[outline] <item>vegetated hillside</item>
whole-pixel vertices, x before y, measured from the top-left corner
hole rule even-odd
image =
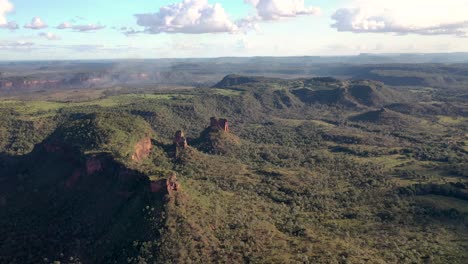
[[[228,75],[215,85],[214,87],[219,88],[228,88],[234,86],[246,85],[247,84],[267,82],[271,82],[272,80],[273,79],[264,77],[256,76],[247,76],[237,75],[233,74],[235,75]],[[279,81],[279,79],[274,79],[275,81]]]
[[[463,104],[461,105],[449,103],[433,102],[428,103],[397,103],[386,105],[386,108],[406,114],[423,116],[426,115],[446,115],[461,116],[468,117],[468,109]]]
[[[245,90],[254,91],[261,91],[265,93],[272,93],[273,97],[268,95],[260,97],[272,98],[274,104],[279,107],[287,108],[293,106],[299,106],[298,102],[310,104],[315,104],[338,105],[346,107],[379,107],[394,102],[400,102],[405,101],[403,96],[399,92],[388,89],[381,83],[369,81],[342,81],[332,78],[322,78],[283,80],[271,78],[257,77],[250,77],[235,75],[229,75],[213,87],[219,88]]]
[[[416,119],[409,116],[406,116],[397,112],[392,111],[385,108],[381,108],[380,110],[366,112],[352,117],[351,116],[350,121],[371,123],[383,125],[388,125],[396,127],[400,127],[417,126],[418,121]]]
[[[199,138],[193,142],[199,149],[212,154],[227,154],[233,151],[238,148],[240,143],[240,139],[235,135],[229,132],[229,128],[227,119],[221,119],[219,120],[214,117],[211,120],[211,125],[202,131]]]
[[[7,101],[0,104],[0,111],[16,113],[8,118],[2,117],[0,171],[0,234],[8,239],[0,240],[0,263],[31,263],[60,261],[66,263],[243,263],[364,263],[464,263],[467,258],[468,180],[466,133],[467,119],[456,111],[407,113],[397,112],[401,92],[374,82],[364,81],[342,81],[331,78],[296,79],[290,80],[255,78],[253,82],[228,81],[228,85],[186,91],[148,92],[144,94],[116,95],[90,101],[65,103],[36,101],[24,102]],[[343,97],[334,101],[321,100],[308,102],[294,92],[305,88],[312,93],[342,90]],[[430,102],[445,106],[463,104],[449,97],[432,97]],[[429,103],[411,98],[411,103],[423,106]],[[386,104],[393,105],[395,109],[379,109]]]
[[[135,152],[135,146],[139,143],[152,136],[152,130],[148,124],[141,118],[124,113],[101,112],[103,113],[80,114],[72,116],[64,121],[57,129],[49,140],[53,142],[62,142],[67,145],[78,148],[84,153],[101,152],[110,152],[115,158],[129,160]]]
[[[74,89],[78,90],[117,86],[122,87],[154,89],[156,85],[207,87],[216,83],[223,77],[234,72],[240,75],[255,75],[285,78],[302,78],[310,76],[331,76],[338,78],[366,79],[385,83],[405,90],[413,86],[441,88],[439,92],[445,96],[450,96],[454,90],[462,93],[468,83],[466,54],[400,54],[392,56],[386,55],[363,54],[358,56],[336,57],[284,57],[280,58],[270,57],[240,58],[183,59],[92,61],[19,62],[9,63],[0,63],[0,94],[13,95],[19,95],[28,94],[32,96],[51,91],[62,91],[66,89]]]
[[[21,156],[8,156],[2,153],[1,160],[0,173],[2,181],[1,192],[2,205],[0,225],[3,239],[0,245],[0,263],[32,263],[61,261],[67,263],[93,263],[126,262],[136,256],[143,245],[135,244],[142,240],[150,240],[158,237],[157,228],[161,225],[165,192],[152,193],[150,181],[147,175],[124,165],[122,158],[132,159],[136,162],[144,162],[122,154],[124,147],[133,142],[132,148],[139,144],[134,138],[146,134],[135,130],[148,127],[137,126],[143,122],[134,116],[131,120],[125,119],[125,115],[117,116],[104,113],[91,116],[82,116],[66,123],[65,127],[60,127],[28,154]],[[150,153],[139,153],[141,159],[150,159]],[[151,246],[152,250],[156,250],[156,246]],[[147,220],[154,219],[153,223]]]

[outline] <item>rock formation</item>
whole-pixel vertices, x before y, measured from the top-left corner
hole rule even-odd
[[[180,189],[180,185],[177,180],[176,174],[174,173],[170,175],[166,181],[166,187],[169,194],[170,194],[175,191],[179,191]]]
[[[211,117],[210,120],[210,128],[219,130],[227,132],[229,132],[229,123],[227,119],[218,119],[215,117]]]
[[[133,154],[131,158],[134,162],[135,161],[139,162],[148,157],[151,151],[152,147],[151,139],[148,137],[141,140],[135,145],[135,149]]]
[[[174,192],[180,190],[180,185],[177,181],[177,179],[176,174],[173,173],[166,179],[159,180],[151,182],[151,192],[154,193],[164,193],[170,195]]]
[[[187,139],[186,138],[183,131],[180,130],[175,133],[174,139],[173,141],[175,146],[178,148],[184,149],[188,147]]]
[[[77,183],[82,177],[90,176],[96,173],[101,172],[105,169],[105,164],[106,160],[101,156],[93,155],[91,156],[86,158],[85,163],[77,167],[73,170],[73,172],[70,177],[66,180],[65,185],[67,188],[74,187]]]

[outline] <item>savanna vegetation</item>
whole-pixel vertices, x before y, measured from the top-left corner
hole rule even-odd
[[[61,93],[59,98],[36,99],[13,97],[0,101],[0,257],[0,263],[371,263],[465,263],[468,258],[468,203],[467,112],[466,89],[450,88],[413,86],[409,89],[389,86],[382,82],[337,80],[333,78],[278,79],[229,75],[214,87],[164,91],[147,88],[133,92],[123,89],[84,100],[70,91]],[[173,174],[177,175],[180,188],[165,195],[151,191],[150,184]],[[151,153],[141,162],[131,158],[140,139],[151,137]],[[86,161],[100,158],[103,168],[86,176],[73,177],[76,171],[89,169]],[[228,118],[230,132],[209,129],[211,116]],[[172,140],[177,129],[185,132],[189,147],[175,150]],[[382,76],[401,77],[401,72],[377,69]],[[60,146],[56,153],[45,150],[51,143]]]

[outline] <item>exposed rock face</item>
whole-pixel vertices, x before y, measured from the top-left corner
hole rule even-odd
[[[4,88],[8,89],[13,87],[13,82],[5,80],[0,80],[0,88]]]
[[[164,179],[156,181],[152,181],[151,184],[151,192],[154,193],[163,193],[171,195],[172,193],[180,190],[180,185],[177,181],[177,178],[175,174],[171,174],[167,179]]]
[[[12,88],[21,89],[30,89],[48,87],[56,87],[60,85],[60,81],[58,80],[45,80],[39,79],[31,80],[27,80],[19,78],[20,79],[6,80],[0,80],[0,89],[14,89]]]
[[[84,164],[84,166],[79,167],[75,169],[70,177],[66,180],[65,185],[65,186],[69,188],[75,186],[79,180],[83,177],[89,176],[102,171],[105,169],[105,161],[101,158],[97,156],[92,156],[87,158]]]
[[[148,137],[139,141],[135,146],[134,154],[133,154],[131,158],[133,161],[140,162],[148,157],[151,151],[152,147],[151,139]]]
[[[174,140],[173,139],[174,144],[177,148],[181,148],[184,149],[188,147],[187,139],[186,138],[183,131],[180,130],[175,133]]]
[[[229,132],[229,123],[227,119],[218,119],[215,117],[211,117],[210,120],[210,126],[212,129],[216,129],[221,130],[227,132]]]
[[[214,154],[225,154],[230,153],[240,145],[240,139],[235,135],[230,132],[229,123],[227,119],[219,119],[213,116],[210,120],[210,126],[201,132],[200,136],[198,141],[194,141],[194,145],[200,150],[207,153]]]
[[[167,180],[166,183],[166,187],[169,194],[170,194],[175,191],[179,191],[180,189],[180,185],[177,181],[177,179],[176,174],[171,174]]]

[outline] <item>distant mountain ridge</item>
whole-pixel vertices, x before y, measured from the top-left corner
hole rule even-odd
[[[287,106],[289,102],[295,101],[289,96],[294,96],[300,101],[307,104],[341,105],[347,107],[380,107],[393,102],[404,101],[402,95],[395,91],[386,88],[384,84],[380,82],[370,81],[344,81],[329,77],[320,77],[305,79],[290,79],[292,80],[252,76],[228,75],[213,87],[224,89],[255,90],[261,89],[268,90],[274,90],[270,96],[276,96],[276,102],[283,101]],[[266,100],[263,96],[261,100]]]

